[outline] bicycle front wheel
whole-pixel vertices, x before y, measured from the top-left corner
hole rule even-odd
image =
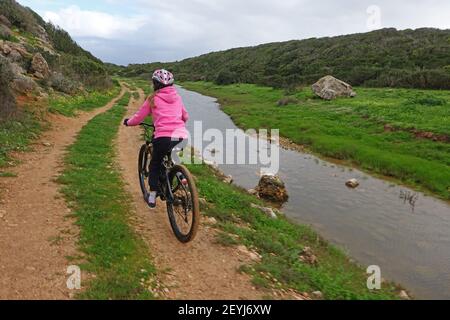
[[[138,165],[138,172],[140,185],[143,196],[146,197],[150,191],[149,182],[148,184],[149,178],[149,171],[150,163],[152,156],[152,146],[146,144],[141,147],[141,149],[139,154]]]
[[[176,165],[171,170],[169,176],[172,191],[174,198],[173,203],[167,203],[167,209],[171,226],[175,235],[180,242],[187,243],[194,240],[198,230],[200,217],[199,201],[198,192],[193,177],[186,167],[180,165]]]

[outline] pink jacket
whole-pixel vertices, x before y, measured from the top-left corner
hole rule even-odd
[[[162,137],[188,139],[188,133],[186,127],[186,123],[189,119],[189,116],[183,103],[181,98],[174,87],[170,86],[162,89],[156,92],[154,99],[152,103],[147,99],[139,110],[128,122],[128,126],[136,126],[143,122],[147,116],[151,115],[156,129],[155,134],[155,138],[164,138]]]

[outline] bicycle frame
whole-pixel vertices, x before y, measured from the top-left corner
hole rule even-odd
[[[167,155],[163,160],[163,166],[165,170],[164,175],[165,173],[165,189],[167,190],[161,190],[164,194],[165,199],[168,204],[174,204],[174,199],[175,199],[174,195],[172,191],[172,187],[170,181],[169,173],[171,168],[168,166],[172,165],[173,167],[173,162],[170,155]],[[144,123],[140,124],[146,129],[145,131],[145,135],[146,145],[148,146],[152,145],[154,138],[154,134],[155,126],[150,124]],[[151,135],[149,135],[148,130],[148,129],[152,129],[153,130]]]
[[[171,151],[163,158],[161,174],[158,178],[159,194],[160,199],[166,202],[168,215],[172,230],[179,241],[183,243],[188,243],[194,239],[198,231],[200,218],[200,211],[197,188],[193,177],[187,168],[182,165],[177,165],[173,160]],[[153,125],[142,123],[141,126],[145,127],[145,143],[141,148],[139,154],[139,177],[141,189],[146,202],[149,190],[146,184],[148,179],[151,178],[149,174],[149,162],[153,154],[155,128]],[[178,223],[179,217],[183,218],[184,224],[189,226],[189,230],[187,234],[181,229]],[[179,213],[179,208],[182,208],[184,212]]]

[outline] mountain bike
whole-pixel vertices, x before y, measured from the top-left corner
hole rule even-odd
[[[172,158],[172,149],[164,158],[162,164],[163,169],[159,178],[159,187],[158,196],[161,200],[166,202],[167,211],[172,229],[177,239],[184,244],[194,240],[198,230],[200,215],[198,191],[192,175],[185,166],[175,164]],[[155,127],[151,124],[143,123],[140,125],[144,128],[145,136],[145,143],[140,149],[138,165],[138,170],[141,189],[145,199],[147,199],[150,189],[149,185],[150,171],[150,163],[152,158]]]

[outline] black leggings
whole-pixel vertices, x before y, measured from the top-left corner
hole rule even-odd
[[[151,191],[155,192],[159,191],[158,188],[158,184],[159,178],[162,172],[163,167],[162,166],[162,162],[165,156],[169,154],[175,147],[183,141],[183,139],[174,140],[171,138],[161,137],[163,138],[158,138],[153,140],[153,150],[152,159],[150,165],[150,176],[149,183]]]

